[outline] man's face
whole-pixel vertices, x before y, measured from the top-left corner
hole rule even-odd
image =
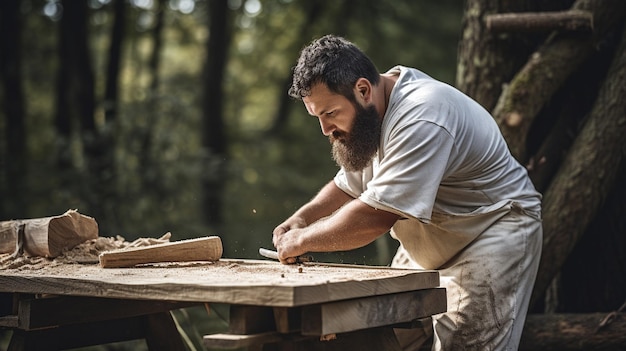
[[[311,95],[303,98],[306,107],[310,114],[318,118],[323,134],[329,137],[332,147],[333,158],[338,165],[349,171],[360,171],[370,164],[378,148],[381,130],[381,122],[377,111],[374,105],[363,106],[357,101],[353,102],[341,95],[330,92],[325,85],[319,84],[311,88]]]

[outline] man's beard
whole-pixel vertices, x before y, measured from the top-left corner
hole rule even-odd
[[[332,154],[333,160],[347,171],[360,171],[371,164],[372,160],[378,149],[380,140],[381,128],[381,124],[378,113],[374,105],[368,106],[366,108],[355,102],[356,113],[353,125],[349,133],[337,132],[333,132],[329,137],[332,147]]]

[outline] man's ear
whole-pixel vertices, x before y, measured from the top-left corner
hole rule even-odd
[[[362,99],[364,103],[368,103],[371,101],[372,97],[372,86],[370,82],[365,78],[359,78],[355,84],[355,97],[358,99]]]

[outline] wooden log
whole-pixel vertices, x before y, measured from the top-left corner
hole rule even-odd
[[[65,249],[69,249],[87,240],[98,238],[98,225],[94,218],[80,214],[75,210],[69,210],[63,214],[58,216],[31,219],[13,220],[0,222],[0,253],[10,253],[15,252],[21,243],[24,252],[32,256],[40,256],[53,258],[61,254]],[[20,234],[24,237],[19,238]]]
[[[593,15],[590,11],[570,10],[568,11],[542,12],[512,13],[494,14],[485,16],[485,22],[487,29],[496,32],[543,32],[556,30],[579,31],[591,31],[593,27]]]
[[[528,314],[521,341],[519,350],[523,351],[546,350],[572,351],[585,350],[622,350],[626,348],[626,313],[617,313],[612,322],[602,328],[599,328],[600,323],[609,314],[605,313],[592,313],[588,314]]]

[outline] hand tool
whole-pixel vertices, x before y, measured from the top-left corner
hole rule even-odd
[[[264,257],[276,260],[279,260],[277,251],[275,251],[263,248],[259,248],[259,254]],[[296,257],[296,263],[313,262],[313,257],[309,255],[303,255]]]
[[[153,245],[142,247],[130,248],[105,252],[101,253],[99,257],[100,265],[105,268],[120,267],[131,267],[138,264],[165,262],[213,261],[217,261],[221,258],[223,251],[222,242],[219,236],[205,237]]]

